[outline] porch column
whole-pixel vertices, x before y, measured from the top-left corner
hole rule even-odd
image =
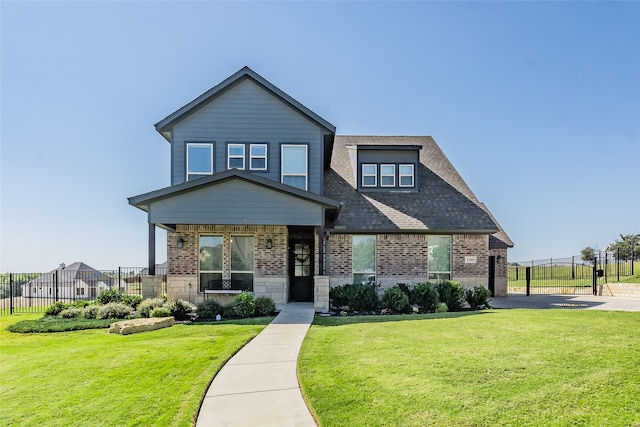
[[[318,235],[318,275],[325,275],[324,264],[325,255],[324,248],[324,226],[317,226],[316,231]]]
[[[155,264],[156,266],[155,257],[156,244],[155,237],[155,223],[149,223],[148,226],[148,268],[150,276],[155,276]]]

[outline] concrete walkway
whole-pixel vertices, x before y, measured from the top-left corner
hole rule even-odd
[[[314,308],[312,303],[291,303],[281,307],[281,312],[266,328],[227,362],[213,380],[206,394],[198,416],[196,427],[223,426],[288,426],[315,427],[316,425],[303,399],[298,381],[296,368],[298,355],[301,344],[314,318]]]
[[[532,295],[530,296],[512,296],[491,298],[490,303],[493,308],[553,308],[576,309],[607,310],[630,311],[640,311],[640,298],[626,297],[615,297],[584,295]]]

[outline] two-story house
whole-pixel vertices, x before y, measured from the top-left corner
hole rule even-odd
[[[339,136],[335,127],[246,66],[233,75],[157,123],[155,128],[171,145],[171,186],[129,198],[130,204],[147,212],[149,227],[149,269],[155,264],[155,227],[167,229],[167,297],[182,298],[196,303],[212,297],[223,299],[244,290],[273,298],[278,305],[291,301],[313,301],[318,310],[327,310],[329,286],[376,280],[384,286],[447,279],[460,281],[464,286],[485,285],[497,295],[506,295],[507,248],[514,245],[485,207],[480,203],[430,136]]]

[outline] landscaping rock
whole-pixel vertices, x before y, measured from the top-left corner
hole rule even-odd
[[[109,333],[112,333],[124,335],[141,332],[154,330],[172,326],[175,322],[174,317],[163,317],[161,318],[145,318],[133,319],[116,322],[110,325]]]

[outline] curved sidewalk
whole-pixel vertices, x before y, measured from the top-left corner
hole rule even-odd
[[[270,324],[226,363],[216,376],[208,389],[199,412],[196,427],[223,426],[294,426],[315,427],[316,423],[310,413],[302,396],[297,376],[297,359],[301,344],[313,320],[315,312],[312,303],[295,303],[282,306],[282,310]]]

